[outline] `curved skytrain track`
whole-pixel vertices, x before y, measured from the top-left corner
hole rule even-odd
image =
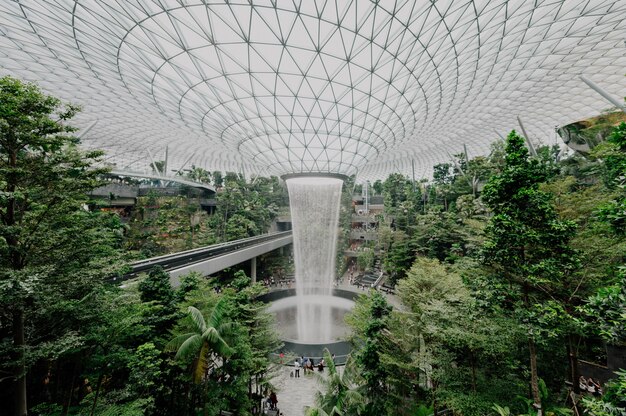
[[[256,245],[285,237],[290,235],[291,231],[264,234],[258,236],[227,242],[171,254],[151,258],[131,263],[130,265],[131,271],[120,278],[115,278],[111,281],[127,280],[135,277],[142,272],[147,272],[156,266],[161,266],[164,270],[168,271],[176,269],[236,251]]]

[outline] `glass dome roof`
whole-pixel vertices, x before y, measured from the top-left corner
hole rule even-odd
[[[555,143],[554,127],[597,114],[612,106],[579,79],[583,74],[617,97],[626,96],[626,2],[621,0],[434,0],[277,0],[255,1],[161,0],[0,0],[0,73],[38,82],[46,91],[84,107],[74,123],[85,130],[83,145],[106,150],[108,160],[123,169],[146,169],[151,161],[148,153],[160,155],[169,147],[169,166],[175,169],[191,163],[204,168],[264,174],[323,172],[358,175],[362,179],[382,178],[392,171],[409,173],[414,162],[417,177],[430,176],[431,167],[467,146],[470,156],[487,153],[492,140],[518,126],[520,116],[533,142]]]

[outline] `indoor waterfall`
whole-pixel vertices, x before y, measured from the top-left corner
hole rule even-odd
[[[335,274],[335,267],[342,180],[328,177],[294,177],[286,180],[289,192],[293,237],[297,307],[297,330],[299,341],[314,343],[331,339],[331,319],[332,291]]]

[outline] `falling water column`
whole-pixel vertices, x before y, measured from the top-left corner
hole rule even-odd
[[[331,340],[331,299],[335,268],[342,180],[336,178],[303,176],[287,178],[286,181],[288,186],[293,234],[297,306],[298,341],[314,343]]]

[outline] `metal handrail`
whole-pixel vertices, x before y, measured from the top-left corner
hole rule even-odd
[[[291,235],[291,231],[271,233],[261,235],[203,247],[171,254],[159,256],[134,262],[129,265],[132,270],[123,278],[128,279],[139,273],[147,271],[156,266],[160,266],[167,270],[198,262],[217,255],[221,255],[229,252]]]

